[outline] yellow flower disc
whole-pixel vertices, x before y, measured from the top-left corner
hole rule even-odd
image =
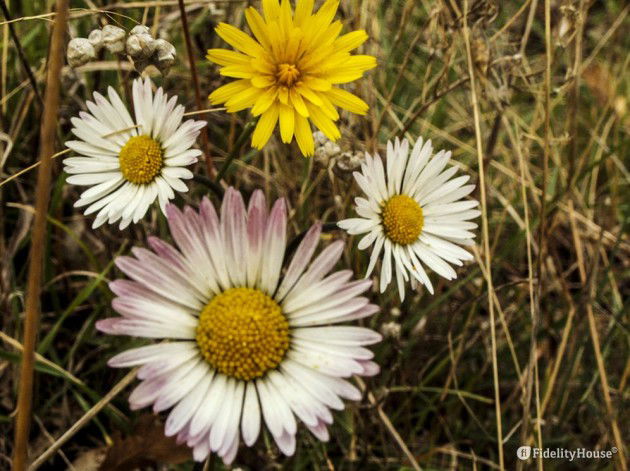
[[[159,173],[163,165],[163,153],[160,145],[156,140],[144,135],[131,137],[120,151],[119,156],[120,167],[124,178],[129,181],[136,184],[146,184],[152,182]]]
[[[201,312],[196,332],[196,340],[202,354],[209,364],[225,375],[246,381],[262,376],[281,362],[289,346],[289,325],[278,304],[270,297],[259,290],[248,288],[231,288],[211,299]]]
[[[290,87],[299,80],[300,76],[300,72],[296,65],[292,64],[283,63],[278,66],[276,77],[278,84],[286,87]]]
[[[385,204],[382,211],[382,220],[386,235],[392,241],[401,245],[407,245],[416,241],[422,232],[424,221],[422,208],[414,199],[406,195],[395,195],[388,200]]]

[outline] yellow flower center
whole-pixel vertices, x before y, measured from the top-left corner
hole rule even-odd
[[[420,235],[422,231],[424,221],[422,208],[415,200],[406,195],[395,195],[388,200],[385,204],[382,211],[382,220],[387,237],[392,241],[401,245],[407,245],[416,241]]]
[[[196,340],[203,357],[218,371],[228,376],[247,381],[262,376],[281,362],[289,346],[289,325],[279,306],[272,298],[257,289],[241,288],[231,288],[211,299],[201,312],[196,330]]]
[[[131,137],[119,152],[119,160],[121,171],[125,179],[136,184],[146,184],[152,182],[159,173],[163,165],[163,153],[160,144],[155,140],[145,135]]]
[[[285,86],[290,87],[300,78],[300,72],[296,66],[292,64],[283,63],[279,65],[277,71],[276,76],[278,83]]]

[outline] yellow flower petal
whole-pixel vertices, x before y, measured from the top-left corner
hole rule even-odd
[[[339,115],[337,111],[331,102],[326,96],[326,94],[321,92],[316,92],[320,98],[322,102],[322,106],[319,107],[327,117],[334,121],[339,120]]]
[[[277,88],[269,88],[263,92],[258,98],[252,110],[253,116],[258,116],[267,111],[271,105],[275,102],[278,94]]]
[[[258,97],[260,96],[260,90],[255,88],[251,87],[235,95],[226,102],[225,104],[227,111],[232,113],[237,112],[250,107],[254,106]]]
[[[361,99],[348,91],[335,87],[334,87],[325,94],[329,98],[333,105],[335,105],[354,113],[362,115],[366,114],[370,106]]]
[[[268,29],[269,37],[271,45],[271,51],[274,61],[277,63],[284,54],[284,46],[286,42],[283,36],[280,25],[278,21],[274,21],[268,24]]]
[[[252,85],[257,88],[266,88],[271,86],[275,84],[275,80],[273,76],[265,75],[255,75],[251,80]]]
[[[314,0],[297,0],[295,12],[294,17],[294,22],[296,26],[300,26],[305,21],[310,18],[314,4]]]
[[[302,43],[304,49],[314,51],[326,46],[332,45],[343,28],[341,21],[336,21],[329,25],[319,24],[315,22],[309,24],[309,26],[305,28],[305,38]]]
[[[286,143],[290,143],[293,137],[295,122],[295,113],[292,107],[284,105],[279,105],[279,115],[280,131],[282,142]]]
[[[334,50],[332,46],[328,46],[326,47],[318,48],[311,53],[303,56],[298,62],[298,66],[303,73],[311,73],[316,71],[318,67],[323,61],[327,62],[329,57],[334,54]]]
[[[322,29],[326,28],[332,21],[338,9],[340,1],[338,0],[326,0],[326,1],[314,16],[313,19],[318,25]]]
[[[275,69],[272,63],[265,57],[260,57],[251,60],[251,64],[253,69],[264,74],[271,75],[275,74]]]
[[[298,92],[305,98],[313,104],[317,106],[321,106],[322,102],[318,95],[310,89],[306,87],[303,85],[297,85],[299,86],[295,87]]]
[[[325,115],[323,111],[318,107],[311,105],[307,104],[308,110],[309,108],[310,118],[315,126],[321,130],[330,140],[335,141],[340,138],[341,134],[339,130],[333,121]]]
[[[326,91],[330,90],[332,86],[330,81],[311,76],[309,76],[304,78],[302,82],[303,82],[304,86],[310,89],[318,91]]]
[[[209,49],[207,52],[207,59],[219,65],[243,65],[250,64],[251,58],[248,56],[235,51],[224,49]]]
[[[275,127],[278,120],[279,112],[277,105],[272,105],[260,118],[257,124],[252,137],[252,146],[258,149],[262,149],[269,139]]]
[[[337,39],[343,28],[343,23],[338,20],[334,22],[330,26],[323,31],[323,35],[317,39],[318,47],[331,45]]]
[[[288,105],[288,88],[283,86],[278,88],[278,97],[279,101],[283,104]]]
[[[375,67],[377,65],[376,60],[373,56],[363,55],[354,55],[349,58],[344,65],[332,70],[325,78],[332,83],[346,83],[357,79],[361,77],[365,71]]]
[[[336,51],[341,52],[348,52],[358,47],[365,42],[368,38],[367,33],[363,30],[358,30],[346,34],[338,38],[333,45]]]
[[[265,49],[270,49],[270,42],[269,38],[267,25],[261,15],[252,7],[248,7],[245,12],[246,20],[252,32],[256,38]]]
[[[314,142],[311,127],[307,119],[299,114],[295,114],[295,137],[299,147],[303,155],[308,156],[312,156],[314,153]]]
[[[287,63],[296,63],[300,49],[301,42],[303,38],[303,32],[298,28],[293,30],[292,30],[286,43],[285,50],[283,60]]]
[[[253,57],[258,56],[265,53],[263,47],[250,36],[235,27],[225,23],[220,23],[215,29],[216,33],[225,41],[233,47]]]
[[[301,95],[293,87],[289,92],[290,101],[292,105],[299,114],[306,118],[309,116],[308,110],[305,104]]]
[[[235,95],[250,88],[251,88],[251,82],[248,80],[238,80],[222,86],[212,92],[209,97],[210,102],[214,105],[218,104],[222,104]]]
[[[263,0],[262,3],[264,16],[267,23],[277,20],[280,14],[280,6],[278,0]]]
[[[255,74],[250,65],[245,66],[241,65],[228,65],[230,66],[225,66],[220,69],[219,73],[224,76],[238,78],[252,78]]]
[[[285,36],[290,33],[293,28],[293,18],[292,10],[290,5],[289,0],[282,0],[280,10],[280,24],[283,29]]]

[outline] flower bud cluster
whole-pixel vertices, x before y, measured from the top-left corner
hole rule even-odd
[[[74,68],[82,66],[95,59],[100,51],[104,48],[113,55],[128,55],[132,60],[136,69],[140,74],[148,65],[154,65],[165,76],[175,61],[176,51],[174,46],[166,40],[153,38],[148,27],[141,25],[136,26],[127,34],[124,29],[111,25],[107,25],[100,29],[94,29],[87,38],[74,38],[68,43],[67,57],[69,65]]]
[[[330,140],[319,130],[312,134],[315,142],[315,151],[314,155],[316,160],[324,166],[333,170],[337,175],[346,174],[350,174],[359,168],[365,157],[363,151],[353,151],[351,150],[345,151],[336,143]]]

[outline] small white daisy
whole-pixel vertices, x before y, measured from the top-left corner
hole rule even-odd
[[[463,260],[472,260],[472,255],[457,245],[472,245],[475,235],[471,230],[476,228],[478,224],[468,221],[479,216],[478,202],[474,200],[461,200],[473,191],[475,185],[464,185],[469,179],[469,175],[453,178],[458,167],[445,169],[452,152],[441,151],[432,157],[433,148],[430,140],[424,143],[420,137],[410,154],[408,140],[388,142],[386,171],[380,156],[371,157],[368,153],[359,173],[354,171],[354,177],[367,198],[356,197],[356,212],[360,217],[339,221],[338,226],[351,234],[366,234],[359,243],[358,248],[362,250],[374,244],[366,276],[371,274],[380,255],[384,251],[380,279],[380,292],[384,291],[391,281],[395,271],[400,298],[404,299],[406,281],[410,281],[413,289],[419,281],[433,294],[432,284],[424,268],[424,264],[446,279],[455,279],[457,274],[450,264],[461,266]]]
[[[202,152],[191,148],[206,122],[190,120],[181,123],[185,108],[177,103],[177,96],[169,99],[160,87],[153,96],[151,80],[136,79],[133,83],[133,94],[135,122],[113,87],[108,88],[109,101],[98,92],[94,92],[94,102],[87,101],[88,112],[81,112],[79,118],[72,118],[73,132],[80,140],[66,142],[66,146],[81,156],[64,159],[65,171],[70,175],[66,181],[71,184],[90,186],[73,206],[78,207],[88,206],[85,215],[98,212],[92,227],[96,228],[106,222],[113,223],[121,219],[120,229],[127,227],[132,221],[136,223],[145,215],[150,205],[158,198],[163,213],[167,202],[175,196],[174,190],[185,193],[188,189],[182,180],[192,178],[193,174],[184,167],[195,163]]]
[[[269,214],[263,192],[255,191],[247,209],[239,192],[229,187],[225,195],[219,217],[210,201],[205,197],[198,212],[187,206],[182,212],[169,203],[166,218],[178,249],[155,237],[149,237],[150,249],[133,248],[134,257],[118,257],[115,264],[132,280],[115,280],[109,285],[117,296],[111,305],[122,317],[101,320],[96,325],[101,331],[112,334],[172,340],[125,351],[109,360],[110,367],[141,366],[137,375],[142,381],[129,398],[133,410],[151,405],[156,413],[173,407],[165,423],[165,433],[192,447],[195,460],[204,460],[212,450],[230,464],[236,456],[240,434],[247,446],[251,446],[260,434],[262,418],[282,453],[292,456],[296,445],[297,416],[319,440],[328,440],[327,425],[333,421],[330,409],[344,409],[342,399],[359,400],[362,393],[345,379],[353,375],[375,375],[379,370],[371,351],[363,346],[379,342],[382,336],[366,327],[334,325],[373,315],[379,308],[360,295],[370,287],[370,280],[353,281],[350,269],[328,274],[342,255],[343,241],[332,243],[310,262],[320,238],[321,224],[312,225],[283,272],[286,243],[287,220],[284,199],[277,200]]]

